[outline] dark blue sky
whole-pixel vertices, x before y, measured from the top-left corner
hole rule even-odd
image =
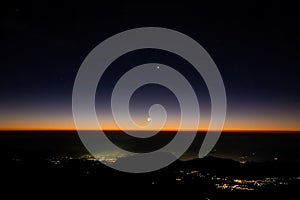
[[[2,128],[6,117],[26,116],[32,113],[39,116],[43,113],[55,116],[55,114],[71,117],[71,97],[73,84],[78,70],[86,55],[103,40],[117,33],[133,28],[148,26],[155,26],[173,29],[181,32],[191,37],[200,43],[209,53],[217,65],[223,78],[228,98],[228,113],[234,117],[242,115],[250,118],[255,116],[254,110],[257,110],[257,116],[267,116],[278,115],[278,121],[299,120],[300,112],[299,76],[300,72],[300,48],[299,13],[296,6],[286,2],[278,4],[272,1],[244,1],[240,3],[225,2],[221,3],[209,2],[196,3],[154,2],[142,3],[138,1],[131,3],[126,3],[122,1],[111,1],[94,4],[84,3],[69,3],[51,2],[20,3],[10,2],[0,7],[0,51],[1,55],[0,64],[1,68],[0,81],[1,98],[0,103]],[[191,77],[194,72],[187,72]]]

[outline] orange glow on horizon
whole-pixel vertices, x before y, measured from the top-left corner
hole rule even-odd
[[[11,117],[7,116],[4,118],[0,118],[0,131],[43,131],[75,131],[76,129],[74,122],[72,117],[66,115],[60,116],[52,115],[54,116],[37,116],[31,117],[21,116],[13,116]],[[288,119],[283,119],[251,117],[227,117],[224,125],[223,132],[291,132],[300,133],[300,125],[296,119],[292,120]],[[101,120],[102,130],[111,131],[121,131],[116,124],[109,121]],[[208,124],[209,120],[202,120],[200,125],[197,130],[200,132],[206,132],[208,128]],[[92,126],[87,119],[86,121],[86,125],[83,130],[93,131],[98,130],[100,126]],[[177,131],[178,129],[175,123],[168,123],[171,124],[167,127],[163,127],[162,131]],[[193,129],[190,129],[188,125],[184,127],[183,126],[182,130],[187,131],[193,131]],[[130,130],[134,131],[136,129],[129,127],[125,130]],[[154,131],[152,130],[146,129],[143,131]]]
[[[300,134],[300,130],[292,130],[280,129],[282,130],[276,129],[251,129],[247,128],[249,129],[223,129],[222,132],[225,133],[291,133]],[[23,127],[25,128],[19,127],[15,128],[11,127],[12,128],[0,128],[0,131],[50,131],[54,131],[52,132],[59,131],[66,131],[66,132],[70,131],[74,131],[78,130],[74,127],[63,127],[65,128],[59,127]],[[103,129],[103,131],[113,132],[116,131],[121,131],[121,130],[116,128],[111,128],[113,129]],[[162,129],[163,132],[176,132],[179,130],[177,129]],[[197,132],[201,132],[206,133],[208,129],[198,129]],[[97,129],[85,129],[82,131],[97,131]],[[186,129],[181,131],[190,132],[195,130],[191,130]],[[146,130],[143,132],[152,131],[158,131],[156,130]],[[132,129],[130,130],[123,130],[124,131],[136,131]],[[210,131],[213,132],[213,130]]]

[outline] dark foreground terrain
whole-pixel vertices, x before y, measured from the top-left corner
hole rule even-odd
[[[69,135],[60,139],[55,136],[45,135],[48,142],[52,140],[55,149],[66,141],[73,143],[77,153],[82,148],[82,154],[52,153],[50,143],[45,144],[41,137],[34,137],[31,135],[30,145],[28,147],[28,136],[14,134],[2,136],[2,155],[0,173],[2,185],[2,191],[9,189],[19,190],[26,188],[27,191],[42,190],[48,189],[52,192],[60,191],[67,192],[83,192],[108,193],[110,188],[122,189],[129,188],[133,190],[140,188],[148,191],[156,189],[162,189],[169,193],[183,193],[187,192],[196,193],[199,198],[208,199],[228,199],[235,197],[240,199],[251,198],[282,198],[291,197],[298,194],[300,187],[300,163],[296,161],[287,161],[275,160],[262,162],[252,161],[241,162],[232,159],[218,158],[214,156],[209,156],[202,159],[197,158],[183,161],[179,160],[165,168],[154,172],[139,174],[126,173],[117,171],[106,166],[91,156],[81,147],[75,147],[81,143]],[[123,157],[116,160],[112,165],[116,165],[131,157]],[[38,148],[32,144],[32,140],[36,140],[35,145],[39,144]],[[13,149],[9,150],[14,145]]]
[[[124,188],[138,188],[142,187],[150,189],[157,188],[178,188],[173,192],[196,190],[200,197],[207,197],[216,198],[220,195],[231,196],[265,195],[274,196],[282,195],[287,196],[297,194],[300,187],[299,163],[278,162],[254,163],[255,162],[241,164],[241,163],[231,160],[209,157],[187,161],[178,161],[163,169],[153,172],[142,174],[134,174],[119,172],[110,168],[95,160],[89,159],[77,159],[65,157],[66,158],[41,160],[19,159],[6,160],[1,166],[1,181],[15,188],[23,187],[37,188],[41,187],[64,188],[67,186],[75,188],[84,188],[104,190],[111,187]]]

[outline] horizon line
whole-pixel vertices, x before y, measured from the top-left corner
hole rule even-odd
[[[291,133],[300,134],[300,130],[288,130],[268,129],[225,129],[221,130],[221,133]],[[100,130],[92,129],[79,130],[75,129],[0,129],[0,132],[27,132],[31,131],[36,132],[36,131],[47,132],[47,131],[52,132],[60,132],[84,131],[95,132]],[[153,131],[162,132],[178,132],[178,129],[168,129],[157,131],[159,130],[146,130],[142,131],[138,130],[133,130],[127,129],[129,130],[111,129],[104,129],[100,131],[109,132],[119,132],[124,131],[122,132],[130,131],[134,131],[144,133]],[[198,129],[197,132],[202,132],[200,133],[209,132],[213,132],[217,130],[212,130],[208,131],[207,129]],[[194,130],[185,129],[187,130],[182,130],[180,131],[189,132],[194,132]]]

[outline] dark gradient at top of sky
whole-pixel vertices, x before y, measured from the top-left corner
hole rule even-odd
[[[171,1],[157,2],[152,1],[146,2],[135,1],[130,3],[121,1],[112,1],[93,3],[64,3],[52,1],[35,2],[10,2],[0,7],[0,51],[1,55],[0,64],[1,68],[0,81],[1,98],[0,103],[0,128],[35,127],[45,127],[50,126],[64,128],[63,122],[68,126],[72,125],[71,97],[73,84],[80,65],[88,53],[103,40],[117,33],[133,28],[149,26],[165,27],[179,31],[191,37],[200,43],[209,53],[217,65],[223,78],[226,89],[228,101],[228,127],[248,128],[264,128],[287,129],[300,129],[299,121],[300,117],[299,70],[300,63],[299,54],[300,39],[299,22],[300,17],[296,6],[286,2],[278,3],[271,1],[213,2],[196,2],[192,3]]]

